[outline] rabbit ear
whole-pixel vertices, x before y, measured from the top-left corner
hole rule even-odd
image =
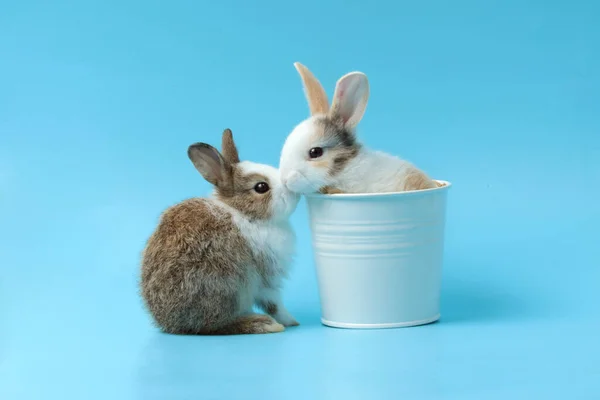
[[[221,186],[228,181],[231,174],[231,166],[223,158],[217,149],[205,143],[195,143],[188,147],[188,156],[196,168],[208,182],[218,187]]]
[[[240,162],[238,151],[234,142],[232,132],[230,129],[225,129],[222,136],[222,153],[224,160],[230,164],[236,164]]]
[[[341,119],[346,126],[353,128],[360,122],[365,112],[369,95],[369,86],[367,76],[360,72],[352,72],[339,79],[336,86],[333,102],[330,111],[331,118]]]
[[[311,115],[322,114],[326,114],[329,109],[329,102],[325,91],[321,84],[309,70],[303,65],[297,62],[294,65],[301,77],[304,87],[305,95],[308,102]]]

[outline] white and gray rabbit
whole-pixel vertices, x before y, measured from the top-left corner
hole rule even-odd
[[[141,269],[141,295],[157,326],[167,333],[180,334],[251,334],[281,332],[285,326],[299,325],[282,304],[281,288],[294,254],[295,236],[288,219],[297,206],[299,196],[286,189],[281,182],[278,170],[273,167],[240,160],[230,130],[225,130],[222,139],[222,153],[206,143],[195,143],[188,148],[188,155],[196,168],[215,189],[213,197],[188,199],[167,209],[162,215],[158,226],[149,239],[143,253]],[[265,311],[267,315],[252,312],[255,305]]]
[[[435,188],[439,185],[423,172],[407,161],[386,153],[369,149],[358,141],[355,130],[365,112],[369,95],[369,85],[366,75],[360,72],[354,72],[344,75],[337,82],[331,108],[324,89],[320,83],[306,67],[299,63],[294,63],[295,67],[301,76],[310,110],[311,116],[296,126],[286,139],[280,158],[280,170],[283,183],[291,190],[300,194],[317,192],[328,193],[373,193],[394,192]]]

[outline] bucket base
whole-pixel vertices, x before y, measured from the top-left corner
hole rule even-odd
[[[435,322],[440,319],[440,313],[435,316],[427,319],[397,323],[366,324],[345,323],[339,322],[331,321],[321,318],[321,322],[325,325],[331,327],[337,328],[352,329],[380,329],[399,328],[416,326],[428,324]]]

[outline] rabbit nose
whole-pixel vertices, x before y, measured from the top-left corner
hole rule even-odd
[[[294,171],[291,172],[285,175],[283,182],[284,186],[289,189],[289,185],[293,185],[298,179],[299,175],[298,172]]]

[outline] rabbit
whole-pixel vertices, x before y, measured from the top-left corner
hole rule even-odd
[[[311,116],[296,126],[286,139],[282,149],[279,167],[284,185],[293,191],[302,194],[321,192],[326,194],[345,193],[375,193],[394,192],[435,188],[438,184],[409,162],[383,152],[369,149],[359,142],[356,136],[355,129],[365,112],[369,95],[369,87],[367,76],[360,72],[352,72],[345,75],[337,81],[333,100],[330,108],[326,93],[321,84],[305,66],[296,62],[294,65],[301,77]]]
[[[231,130],[227,129],[222,134],[222,153],[206,143],[195,143],[188,147],[188,156],[197,170],[214,188],[212,195],[206,198],[192,198],[170,207],[162,213],[157,227],[148,240],[143,251],[141,266],[141,296],[156,325],[165,333],[188,335],[223,335],[275,333],[299,324],[283,305],[281,293],[282,283],[287,276],[295,250],[295,236],[288,219],[298,204],[299,196],[285,188],[275,167],[240,160]],[[253,305],[261,309],[267,314],[253,313]]]

